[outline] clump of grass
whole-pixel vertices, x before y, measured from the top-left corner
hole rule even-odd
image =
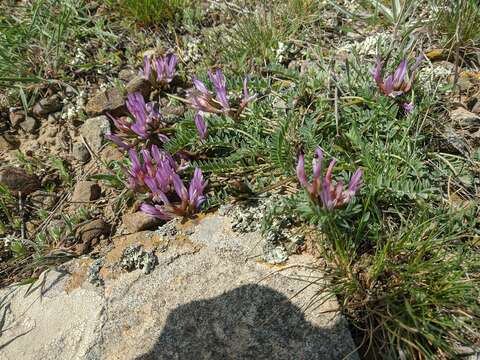
[[[118,5],[123,13],[130,17],[142,25],[147,26],[164,26],[170,23],[180,23],[186,15],[191,14],[190,10],[194,8],[194,2],[191,0],[118,0]]]
[[[475,0],[441,0],[434,3],[435,14],[433,24],[434,30],[440,31],[445,37],[445,44],[450,45],[455,44],[470,45],[474,42],[480,40],[480,33],[478,30],[478,25],[480,21],[480,4]]]
[[[0,15],[0,87],[11,87],[11,102],[18,103],[18,88],[25,88],[28,84],[41,82],[45,83],[49,80],[63,78],[68,67],[72,66],[75,56],[76,46],[81,47],[82,43],[94,38],[107,47],[117,38],[106,29],[104,21],[95,21],[89,16],[88,1],[60,0],[41,0],[37,1],[24,1],[21,7],[16,1],[5,5],[6,9]],[[83,64],[73,65],[81,67]]]
[[[240,11],[232,12],[232,24],[228,29],[222,28],[218,31],[218,47],[206,50],[210,53],[220,50],[218,55],[224,63],[240,71],[250,71],[253,66],[260,66],[272,63],[282,63],[290,58],[288,54],[294,41],[302,42],[304,38],[311,35],[315,30],[311,25],[321,20],[321,10],[322,6],[318,0],[290,0],[286,1],[276,1],[271,4],[264,3],[263,5],[247,6]],[[212,54],[211,58],[215,58],[217,54]]]

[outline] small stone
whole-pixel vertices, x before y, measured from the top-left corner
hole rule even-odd
[[[14,138],[13,136],[6,134],[0,136],[0,151],[5,151],[17,149],[19,146],[19,141]]]
[[[162,113],[166,115],[183,116],[183,115],[185,112],[185,108],[183,105],[179,105],[177,106],[166,106],[163,108],[162,109]]]
[[[18,128],[20,124],[25,118],[25,113],[22,111],[11,111],[9,114],[9,118],[13,128]]]
[[[480,115],[480,97],[476,102],[474,106],[472,108],[472,113],[479,115]]]
[[[120,115],[125,112],[125,104],[124,97],[118,89],[114,88],[109,90],[100,92],[94,95],[88,102],[86,106],[86,110],[87,114],[94,116],[103,114],[107,112],[115,116]]]
[[[77,243],[75,252],[79,255],[84,254],[90,251],[91,247],[99,243],[99,242],[103,236],[108,236],[110,231],[110,227],[104,220],[100,219],[96,219],[82,226],[77,230],[76,234],[77,238],[82,242],[78,244]]]
[[[49,97],[41,100],[36,104],[34,106],[32,110],[34,116],[39,117],[44,117],[44,116],[54,112],[59,111],[62,107],[62,102],[61,97],[57,94],[54,95]]]
[[[153,48],[155,49],[149,49],[143,52],[142,57],[142,58],[146,57],[150,58],[156,56],[157,54],[157,49]]]
[[[49,210],[53,208],[57,202],[58,198],[58,197],[57,193],[53,192],[47,192],[39,190],[38,190],[34,192],[33,192],[30,197],[33,204],[37,207],[45,210]]]
[[[462,107],[460,107],[450,112],[451,119],[463,129],[476,130],[480,129],[480,116],[477,115],[469,111]]]
[[[124,81],[127,82],[131,81],[137,74],[138,73],[134,70],[130,69],[124,69],[119,72],[118,77],[119,79]]]
[[[80,133],[85,139],[93,151],[98,152],[106,140],[104,135],[111,133],[110,122],[105,115],[100,116],[88,119],[83,123],[79,130]]]
[[[151,85],[149,81],[144,78],[140,76],[135,76],[134,78],[130,80],[126,86],[126,90],[128,93],[132,93],[139,92],[147,99],[151,91]]]
[[[99,199],[101,195],[101,189],[99,185],[95,182],[91,181],[79,181],[75,186],[72,197],[72,202],[84,202],[93,201]]]
[[[116,147],[112,146],[106,146],[102,151],[100,155],[100,158],[107,163],[108,163],[112,161],[119,161],[123,159],[124,158],[124,154]]]
[[[45,129],[42,135],[49,138],[53,138],[57,135],[58,131],[58,128],[53,126],[50,126]]]
[[[288,106],[286,101],[282,99],[278,98],[275,98],[272,104],[273,107],[279,109],[288,109]]]
[[[154,217],[148,215],[140,211],[133,213],[127,213],[122,216],[122,222],[125,228],[129,233],[133,233],[145,230],[152,230],[158,227],[162,222],[161,220]]]
[[[48,123],[49,123],[53,124],[57,122],[60,117],[58,114],[60,113],[53,113],[48,115]]]
[[[12,167],[8,167],[0,170],[0,184],[6,187],[15,195],[20,191],[23,195],[27,195],[40,188],[40,182],[38,178],[33,174],[29,174],[24,170],[20,168]]]
[[[22,130],[28,133],[33,133],[38,129],[39,125],[39,123],[37,119],[33,117],[29,116],[27,116],[19,125]]]
[[[164,118],[164,121],[168,124],[173,124],[177,122],[183,115],[185,112],[185,107],[181,105],[175,106],[168,105],[162,108],[162,114]]]
[[[77,93],[76,89],[73,87],[69,85],[68,84],[65,88],[65,92],[67,96],[71,97],[76,95]]]
[[[88,150],[83,143],[74,143],[72,149],[72,154],[74,158],[78,161],[82,163],[87,163],[90,159],[91,156]]]

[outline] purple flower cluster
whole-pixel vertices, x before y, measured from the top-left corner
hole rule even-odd
[[[185,216],[193,214],[205,200],[203,193],[206,184],[203,180],[203,176],[199,168],[195,169],[188,192],[177,171],[185,170],[185,165],[179,165],[168,152],[159,149],[156,145],[152,145],[150,151],[144,149],[140,151],[141,157],[132,148],[128,152],[130,158],[131,166],[127,172],[129,187],[133,190],[139,192],[148,193],[153,205],[146,203],[141,204],[141,210],[150,215],[164,220],[168,220],[175,216]],[[175,200],[170,200],[173,196]]]
[[[248,81],[245,77],[243,84],[243,95],[238,107],[235,109],[231,107],[227,93],[226,80],[221,70],[217,69],[215,73],[208,71],[209,78],[213,84],[215,91],[215,95],[209,90],[203,82],[194,77],[193,80],[194,88],[190,91],[188,96],[190,105],[201,115],[201,113],[225,114],[237,120],[250,101],[251,102],[256,96],[250,96],[247,86]],[[196,123],[199,134],[201,137],[202,132],[201,128],[204,127],[204,120],[196,117]],[[199,129],[199,123],[201,126]]]
[[[396,98],[407,93],[411,90],[414,80],[416,70],[423,60],[423,55],[419,55],[416,59],[415,63],[410,67],[410,72],[408,72],[408,64],[406,59],[403,59],[393,74],[388,75],[386,78],[382,78],[383,61],[378,56],[375,67],[372,72],[373,77],[379,89],[384,95]],[[402,107],[408,112],[412,111],[415,105],[411,102],[402,104]]]
[[[140,208],[145,213],[163,220],[168,220],[176,216],[187,216],[192,214],[197,211],[206,199],[203,193],[207,183],[203,180],[203,175],[200,169],[196,168],[193,176],[190,182],[188,190],[178,174],[174,173],[171,177],[174,190],[179,202],[174,203],[170,200],[165,192],[159,191],[153,195],[153,201],[157,203],[153,205],[145,203],[142,204]]]
[[[126,103],[127,108],[132,116],[132,118],[127,117],[115,118],[110,116],[119,133],[115,134],[109,134],[105,136],[122,149],[127,150],[131,147],[126,140],[126,138],[135,138],[143,140],[147,140],[153,137],[163,142],[167,141],[169,139],[165,135],[158,133],[158,130],[164,126],[163,120],[159,111],[159,107],[157,103],[153,102],[146,103],[141,93],[137,92],[128,95]]]
[[[146,79],[150,81],[151,84],[155,84],[160,86],[164,86],[169,84],[173,80],[175,73],[175,68],[177,63],[177,59],[176,55],[172,54],[167,55],[158,57],[153,57],[151,58],[147,56],[144,57],[144,67],[140,71],[140,75]]]
[[[342,206],[351,201],[351,200],[359,190],[361,186],[361,182],[362,172],[360,168],[356,170],[351,179],[346,191],[342,182],[340,181],[335,184],[332,180],[332,173],[336,162],[335,158],[331,161],[324,177],[322,178],[322,171],[323,153],[321,149],[317,147],[313,161],[313,176],[312,183],[308,182],[305,172],[304,163],[304,155],[302,154],[299,156],[296,170],[298,179],[300,183],[307,191],[311,199],[316,203],[321,205],[326,209],[331,210]]]

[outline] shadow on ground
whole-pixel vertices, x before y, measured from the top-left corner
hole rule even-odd
[[[282,294],[267,287],[256,285],[245,285],[212,299],[196,301],[180,306],[171,312],[163,330],[151,351],[137,358],[137,360],[160,359],[179,359],[184,360],[215,359],[323,359],[327,360],[342,359],[352,350],[344,344],[345,326],[333,323],[324,328],[314,327],[306,320],[302,310],[291,302]]]

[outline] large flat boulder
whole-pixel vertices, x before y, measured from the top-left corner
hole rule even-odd
[[[344,321],[334,310],[338,304],[332,299],[320,305],[318,290],[322,274],[312,266],[313,259],[305,255],[293,256],[286,265],[272,267],[254,258],[260,251],[261,238],[258,233],[240,234],[232,232],[228,217],[212,215],[193,223],[179,225],[183,228],[173,237],[166,237],[164,233],[147,231],[116,239],[114,248],[106,255],[100,274],[103,285],[96,287],[86,280],[90,260],[75,260],[69,264],[70,274],[50,270],[30,291],[25,287],[0,290],[2,302],[1,314],[5,314],[0,339],[0,359],[6,359],[268,359],[321,359],[330,360],[348,358],[357,359],[352,340]],[[158,259],[156,267],[147,274],[139,269],[127,273],[116,265],[127,247],[140,243],[146,252],[154,251]]]

